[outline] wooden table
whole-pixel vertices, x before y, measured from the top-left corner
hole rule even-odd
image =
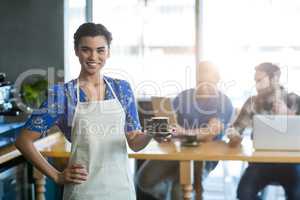
[[[179,142],[159,143],[152,141],[146,148],[138,152],[129,151],[129,157],[137,159],[158,160],[175,160],[180,162],[180,181],[184,194],[184,199],[187,200],[191,199],[193,188],[194,178],[194,165],[195,161],[208,161],[231,160],[235,160],[253,162],[265,162],[288,163],[300,163],[300,152],[287,152],[261,151],[257,152],[253,150],[251,143],[242,143],[242,146],[234,148],[229,147],[224,141],[218,141],[200,144],[198,147],[181,147]],[[63,158],[68,158],[70,149],[70,145],[65,140],[63,136],[57,135],[57,137],[52,140],[50,144],[39,149],[44,156],[60,159]],[[201,191],[198,191],[197,199],[201,199]],[[195,170],[199,169],[199,165]]]
[[[180,181],[184,194],[184,199],[191,199],[193,188],[194,178],[196,178],[195,184],[196,185],[196,200],[202,200],[201,182],[200,178],[202,171],[201,164],[194,161],[210,161],[229,160],[233,160],[264,163],[262,162],[289,163],[300,163],[300,152],[285,152],[263,151],[255,151],[252,146],[252,141],[243,141],[242,146],[233,148],[228,146],[224,141],[214,141],[214,142],[202,143],[197,147],[181,147],[179,143],[163,143],[159,144],[155,142],[150,143],[146,148],[138,152],[130,152],[129,157],[137,159],[160,160],[176,160],[180,162]],[[194,170],[196,175],[192,176]]]

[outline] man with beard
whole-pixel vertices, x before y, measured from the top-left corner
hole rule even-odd
[[[288,93],[279,83],[280,73],[280,68],[272,63],[263,63],[255,67],[255,80],[257,95],[249,98],[248,99],[243,106],[239,115],[233,124],[233,128],[229,130],[228,136],[230,140],[229,144],[233,146],[238,145],[241,140],[240,134],[242,134],[245,128],[252,128],[252,122],[254,114],[289,115],[300,115],[300,97],[293,93]],[[279,184],[284,188],[286,197],[289,200],[300,200],[300,164],[278,163],[249,163],[249,165],[246,169],[240,181],[237,192],[237,198],[241,200],[253,200],[260,199],[258,193],[266,186],[274,183]]]

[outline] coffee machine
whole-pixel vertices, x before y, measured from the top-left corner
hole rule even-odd
[[[6,74],[0,72],[0,148],[4,147],[4,146],[12,144],[15,140],[20,131],[21,128],[24,124],[24,122],[19,122],[17,119],[16,121],[6,120],[9,118],[17,118],[20,113],[20,111],[17,107],[15,103],[15,101],[13,97],[13,84],[9,81],[6,80]]]
[[[0,116],[16,116],[20,114],[20,110],[16,108],[15,103],[14,105],[13,90],[13,84],[9,81],[6,80],[6,74],[2,72],[0,72]],[[1,122],[1,118],[0,120]]]

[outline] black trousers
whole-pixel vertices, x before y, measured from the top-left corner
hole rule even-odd
[[[248,167],[241,178],[238,188],[237,195],[238,200],[259,200],[258,194],[262,189],[268,185],[275,183],[281,185],[284,189],[287,200],[300,200],[300,164],[291,164],[283,163],[285,164],[271,163],[250,163]]]

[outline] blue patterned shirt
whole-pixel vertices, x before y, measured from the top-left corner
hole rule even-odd
[[[216,118],[220,120],[224,125],[224,131],[230,122],[234,113],[234,109],[232,105],[231,101],[226,95],[219,91],[216,95],[210,97],[206,97],[202,98],[200,97],[196,98],[196,89],[188,89],[180,93],[173,101],[173,107],[176,112],[177,116],[178,124],[186,129],[194,129],[198,128],[205,127],[211,118]],[[221,139],[224,133],[219,135],[214,139]]]
[[[226,95],[219,91],[217,95],[205,98],[196,98],[196,89],[188,89],[180,93],[173,101],[173,107],[176,112],[177,116],[178,124],[186,129],[194,129],[204,127],[208,122],[212,118],[216,118],[220,120],[224,125],[224,131],[230,122],[234,113],[234,109],[232,105],[231,101]],[[205,164],[204,176],[207,176],[209,172],[213,170],[217,166],[218,162],[214,161],[206,161]],[[213,140],[221,140],[224,134],[223,130],[222,133],[216,136]]]
[[[42,103],[41,107],[34,111],[26,123],[25,122],[24,128],[41,133],[44,136],[47,132],[53,125],[57,125],[65,135],[68,140],[71,141],[71,135],[72,123],[77,102],[77,82],[75,79],[63,84],[59,84],[55,85],[49,89],[48,94],[48,99]],[[105,76],[104,78],[105,82],[110,84],[122,106],[125,112],[126,118],[125,132],[128,132],[136,130],[141,130],[141,127],[139,119],[135,100],[134,95],[130,86],[128,82],[124,80],[114,79],[110,77]],[[111,99],[115,98],[110,88],[106,84],[105,96],[105,100]],[[80,102],[87,102],[87,97],[82,89],[80,89]]]

